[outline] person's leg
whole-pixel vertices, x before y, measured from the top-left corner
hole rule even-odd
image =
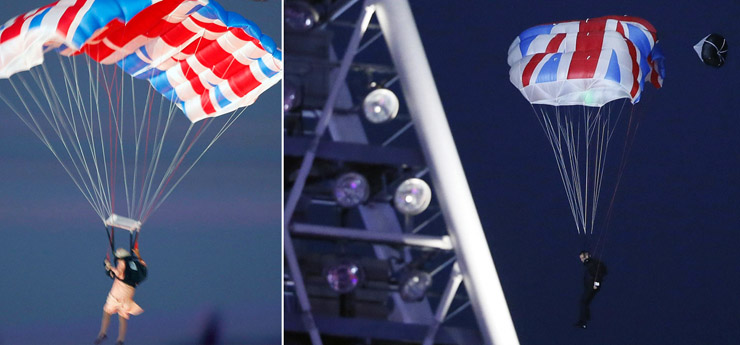
[[[101,328],[97,338],[94,344],[98,344],[107,337],[106,335],[108,327],[109,327],[111,314],[106,313],[108,312],[103,311],[103,314],[101,322]]]
[[[124,342],[127,329],[127,319],[126,319],[119,315],[119,330],[118,335],[117,342]]]
[[[585,289],[581,297],[580,308],[579,323],[584,324],[590,320],[590,304],[592,300],[595,295],[596,290],[590,289]]]
[[[595,296],[598,292],[600,290],[596,289],[592,289],[590,293],[590,297],[589,297],[587,302],[588,306],[587,321],[591,320],[590,319],[590,305],[592,302]]]
[[[581,321],[585,322],[590,320],[590,304],[598,291],[593,289],[588,289],[584,291],[581,303]]]

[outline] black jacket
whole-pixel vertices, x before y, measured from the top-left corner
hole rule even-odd
[[[585,272],[584,270],[584,287],[592,288],[595,282],[601,283],[604,277],[607,273],[606,265],[601,262],[597,259],[593,258],[589,258],[584,261]]]

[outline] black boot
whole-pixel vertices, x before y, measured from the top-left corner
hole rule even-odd
[[[101,335],[99,335],[94,342],[95,345],[98,345],[102,343],[107,337],[107,335],[105,334]]]

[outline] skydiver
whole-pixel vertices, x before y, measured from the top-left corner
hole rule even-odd
[[[584,266],[584,289],[580,301],[580,309],[579,320],[574,326],[585,329],[590,318],[590,304],[594,297],[600,290],[602,281],[607,272],[606,265],[599,260],[591,257],[589,251],[581,251],[579,257]]]
[[[110,322],[111,314],[119,314],[119,331],[116,345],[123,345],[127,328],[127,321],[130,315],[138,315],[142,313],[143,309],[133,301],[136,286],[144,278],[137,278],[139,272],[132,272],[132,269],[137,269],[145,272],[146,264],[139,254],[138,248],[133,249],[136,259],[132,258],[130,252],[122,248],[118,248],[115,252],[116,262],[116,267],[112,266],[109,260],[105,259],[104,264],[109,275],[114,281],[103,309],[103,314],[100,331],[94,343],[96,345],[102,343],[107,337],[106,333]],[[130,264],[134,261],[138,261],[143,267],[134,268],[137,264]]]

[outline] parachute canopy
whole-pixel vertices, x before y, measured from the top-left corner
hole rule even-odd
[[[725,62],[728,52],[728,45],[726,39],[721,35],[714,33],[709,35],[708,35],[698,42],[694,47],[694,49],[705,64],[715,67],[721,67]]]
[[[262,92],[279,81],[282,67],[282,54],[270,37],[263,35],[257,25],[235,13],[226,11],[213,0],[61,0],[11,19],[0,28],[0,77],[5,78],[43,63],[45,52],[53,49],[66,56],[84,53],[102,64],[116,64],[130,75],[149,80],[156,90],[175,103],[193,122],[209,117],[225,114],[237,108],[252,104]]]
[[[633,103],[638,103],[645,81],[649,81],[657,88],[661,87],[664,75],[663,56],[657,42],[657,36],[654,27],[644,19],[628,16],[607,16],[588,20],[560,22],[532,27],[521,33],[510,46],[508,54],[508,63],[510,67],[510,80],[531,104],[601,106],[616,99],[627,98]]]
[[[607,227],[616,190],[624,167],[625,159],[636,131],[639,119],[630,109],[628,115],[621,116],[626,104],[639,102],[645,82],[649,81],[657,88],[661,88],[664,75],[663,56],[657,44],[657,35],[653,26],[644,19],[626,16],[606,16],[582,21],[559,22],[532,27],[521,33],[510,46],[508,53],[511,81],[531,104],[536,117],[551,146],[578,233],[593,235],[595,228]],[[609,149],[609,144],[616,141],[622,150],[621,161],[607,156],[615,156]],[[599,204],[605,196],[609,199],[609,205]]]

